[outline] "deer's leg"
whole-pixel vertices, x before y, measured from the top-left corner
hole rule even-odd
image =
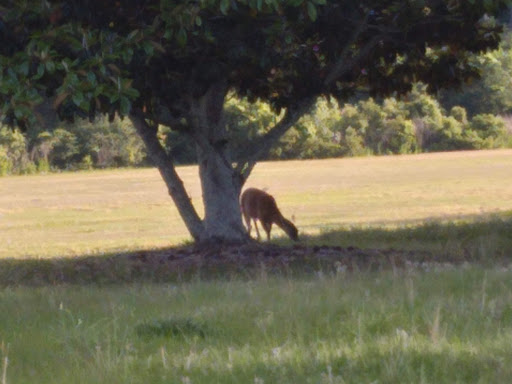
[[[254,217],[253,221],[254,219],[254,224],[256,231],[257,235],[257,239],[260,240],[260,235],[259,230],[256,219]]]
[[[262,225],[267,235],[267,240],[270,241],[270,234],[272,226],[272,222],[262,222]]]
[[[243,217],[244,215],[245,224],[246,222],[249,238],[251,234],[251,218],[247,215],[246,215],[244,211]]]

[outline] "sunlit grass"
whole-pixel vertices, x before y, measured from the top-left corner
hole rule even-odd
[[[258,164],[246,185],[266,189],[275,196],[284,215],[293,218],[301,233],[312,235],[328,230],[353,227],[394,228],[406,225],[420,225],[427,221],[449,221],[512,211],[512,150],[487,151],[308,161],[271,162]],[[0,257],[48,257],[103,253],[123,249],[154,249],[178,244],[190,238],[177,212],[157,171],[152,169],[102,171],[71,174],[0,178],[0,245]],[[201,195],[196,167],[190,166],[178,170],[198,211],[202,212]],[[272,235],[282,235],[277,228]]]

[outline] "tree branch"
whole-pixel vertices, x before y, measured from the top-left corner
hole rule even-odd
[[[244,158],[239,161],[235,169],[235,173],[240,174],[242,181],[242,185],[246,181],[255,165],[258,160],[268,154],[273,145],[312,107],[315,101],[315,96],[304,100],[295,107],[287,110],[284,117],[269,131],[264,135],[259,137],[247,145],[242,152],[245,154]]]
[[[205,231],[202,221],[199,217],[186,191],[182,181],[176,171],[172,158],[168,155],[163,147],[158,140],[157,135],[157,124],[153,127],[148,124],[145,119],[142,111],[133,111],[130,115],[131,120],[139,135],[142,139],[153,161],[157,167],[168,188],[169,194],[173,200],[177,208],[179,213],[192,236],[197,241],[201,240],[204,236]]]
[[[153,112],[153,116],[150,118],[157,124],[164,125],[174,130],[182,132],[187,132],[190,128],[188,123],[186,119],[184,118],[175,117],[167,107],[161,105]]]
[[[225,81],[214,84],[206,94],[196,100],[190,96],[186,97],[190,110],[184,114],[189,118],[174,116],[168,108],[160,105],[154,113],[155,117],[152,117],[156,124],[161,124],[190,136],[203,153],[207,153],[216,152],[224,164],[225,168],[232,169],[232,164],[227,158],[223,147],[226,143],[224,136],[223,106],[228,87]]]
[[[336,79],[346,71],[345,66],[345,62],[348,57],[349,52],[350,48],[356,41],[365,30],[368,26],[369,13],[367,13],[361,22],[350,37],[342,51],[339,58],[330,72],[326,77],[324,84],[327,87],[331,85]]]
[[[324,83],[325,87],[331,86],[334,81],[345,74],[353,69],[354,65],[360,61],[372,51],[377,45],[382,43],[385,41],[393,41],[389,36],[375,36],[360,50],[356,56],[344,62],[339,61],[327,77],[326,81]]]

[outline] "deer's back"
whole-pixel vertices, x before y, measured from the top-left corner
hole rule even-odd
[[[275,221],[276,215],[280,215],[274,198],[269,194],[261,190],[254,188],[248,188],[243,193],[241,197],[241,207],[244,214],[252,218],[256,218],[262,221]]]

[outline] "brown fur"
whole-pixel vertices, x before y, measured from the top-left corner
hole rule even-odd
[[[241,200],[241,210],[248,228],[249,236],[251,233],[251,219],[253,219],[257,234],[258,239],[260,239],[260,235],[256,220],[258,219],[261,223],[267,235],[268,240],[270,240],[270,234],[272,226],[274,223],[278,226],[293,240],[298,240],[298,230],[292,222],[283,217],[278,208],[273,196],[261,190],[254,188],[248,188],[242,193]]]

